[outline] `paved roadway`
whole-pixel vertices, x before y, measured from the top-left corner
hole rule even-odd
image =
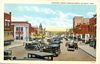
[[[58,61],[56,60],[63,61],[95,61],[95,58],[92,57],[80,49],[73,51],[67,51],[67,47],[66,49],[65,44],[67,41],[63,40],[63,43],[61,45],[61,54],[57,57],[54,58],[54,60]]]
[[[58,57],[54,57],[54,61],[95,61],[95,58],[92,57],[80,49],[73,51],[67,51],[67,50],[65,46],[66,41],[64,39],[63,42],[61,45],[61,53]],[[13,52],[13,56],[17,56],[15,57],[19,58],[27,57],[27,55],[26,53],[28,52],[24,49],[24,46],[18,46],[20,47],[11,48],[12,52]]]

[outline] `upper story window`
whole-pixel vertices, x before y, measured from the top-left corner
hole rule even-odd
[[[19,29],[19,27],[16,27],[16,31],[20,30]]]
[[[10,23],[8,21],[7,26],[10,26]]]
[[[23,27],[21,27],[21,31],[23,32]]]
[[[7,22],[5,22],[5,26],[7,26]]]
[[[4,19],[5,23],[5,26],[8,27],[10,26],[10,19]]]
[[[5,26],[8,27],[10,26],[10,22],[5,22]]]

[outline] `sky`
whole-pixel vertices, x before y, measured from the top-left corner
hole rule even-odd
[[[96,6],[94,5],[81,5],[75,4],[77,5],[73,4],[63,4],[65,5],[61,4],[5,4],[4,9],[5,12],[12,12],[12,21],[29,21],[27,22],[31,23],[32,26],[39,26],[40,22],[44,28],[50,27],[54,27],[56,28],[60,27],[67,28],[72,28],[73,26],[73,17],[76,16],[83,16],[85,18],[90,18],[94,16],[92,15],[96,13]]]

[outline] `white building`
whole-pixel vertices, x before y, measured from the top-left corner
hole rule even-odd
[[[18,40],[25,41],[29,41],[29,28],[30,24],[28,22],[24,22],[23,21],[19,22],[13,22],[10,24],[14,25],[14,40],[20,41]]]

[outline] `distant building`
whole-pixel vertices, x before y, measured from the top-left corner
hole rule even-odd
[[[90,23],[89,28],[90,37],[96,37],[96,18],[90,18],[89,21],[89,25]]]
[[[4,40],[5,44],[7,42],[12,42],[14,40],[13,37],[13,29],[11,29],[11,21],[12,23],[11,16],[11,12],[7,12],[9,13],[5,12],[4,15]]]
[[[81,39],[85,40],[86,43],[86,40],[92,37],[95,37],[96,35],[96,18],[83,18],[82,20],[82,17],[74,17],[73,22],[73,30],[74,34],[76,37],[80,37]]]
[[[13,27],[14,25],[14,39],[18,41],[20,40],[21,41],[29,41],[29,25],[31,25],[27,22],[23,21],[14,21],[15,22],[12,22]]]
[[[38,33],[38,27],[35,27],[31,26],[31,23],[29,29],[30,40],[34,39],[34,37],[35,39]]]
[[[73,27],[77,27],[76,26],[81,24],[82,22],[83,24],[84,18],[81,16],[75,16],[73,19]]]
[[[39,29],[39,34],[42,34],[43,32],[43,28],[41,22],[38,29]]]
[[[40,24],[38,28],[38,37],[36,38],[43,38],[43,34],[44,36],[43,32],[44,30],[41,23]]]
[[[77,16],[79,17],[75,16],[73,20],[73,31],[75,36],[78,37],[79,37],[86,42],[86,39],[90,38],[89,37],[89,18],[85,18],[81,17]]]

